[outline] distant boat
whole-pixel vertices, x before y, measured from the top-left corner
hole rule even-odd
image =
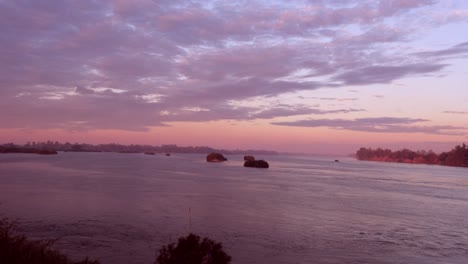
[[[339,160],[334,160],[334,162],[339,162]]]
[[[171,156],[171,154],[169,153],[164,154],[167,156]]]
[[[155,153],[153,152],[144,152],[144,154],[149,155],[155,155]]]

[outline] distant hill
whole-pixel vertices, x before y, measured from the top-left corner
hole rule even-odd
[[[236,154],[243,155],[247,154],[256,155],[277,155],[279,152],[267,150],[234,150],[218,149],[205,146],[187,146],[167,145],[151,146],[153,145],[125,145],[113,143],[107,144],[99,144],[97,145],[81,143],[68,143],[70,142],[63,143],[49,141],[45,142],[28,142],[27,144],[21,145],[11,143],[0,145],[0,153],[9,153],[13,152],[20,153],[34,153],[38,150],[49,150],[73,152],[109,152],[132,153],[142,153],[146,152],[163,153],[194,153],[205,154],[213,152],[219,152],[225,154],[232,155]]]

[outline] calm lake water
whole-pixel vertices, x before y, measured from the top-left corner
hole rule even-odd
[[[346,158],[335,164],[332,158],[273,156],[258,157],[269,161],[271,169],[243,168],[242,156],[226,156],[230,161],[223,163],[206,163],[203,155],[175,154],[170,157],[112,153],[62,153],[54,156],[19,154],[0,154],[0,217],[17,218],[20,231],[33,238],[59,238],[56,247],[73,257],[80,258],[87,255],[98,259],[104,264],[152,264],[159,247],[191,232],[206,236],[222,243],[235,264],[272,263],[419,263],[468,263],[468,169],[434,166],[364,162]]]

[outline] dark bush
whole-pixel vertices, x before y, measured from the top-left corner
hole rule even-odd
[[[15,231],[14,224],[5,219],[0,219],[0,263],[3,264],[99,264],[99,261],[91,261],[87,259],[78,262],[74,262],[70,260],[63,254],[55,250],[51,249],[54,240],[47,240],[33,241],[29,240],[23,235],[17,234]]]
[[[230,263],[231,257],[223,251],[222,244],[211,240],[207,238],[201,240],[199,236],[190,233],[188,236],[179,238],[177,245],[174,243],[164,246],[160,249],[160,254],[154,264],[225,264]]]

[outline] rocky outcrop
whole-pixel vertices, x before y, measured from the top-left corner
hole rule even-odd
[[[269,163],[263,160],[246,160],[244,164],[244,167],[264,168],[269,168]]]
[[[244,161],[254,161],[255,159],[255,157],[254,156],[246,155],[244,157]]]
[[[211,154],[207,155],[206,160],[208,162],[220,162],[227,161],[227,159],[220,153],[209,153]]]

